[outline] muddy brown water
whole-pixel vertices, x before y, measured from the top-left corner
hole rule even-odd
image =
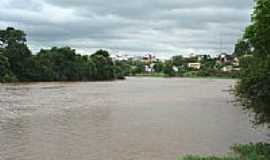
[[[129,78],[124,81],[104,82],[50,83],[0,84],[0,160],[151,160],[174,160],[179,156],[187,154],[219,155],[228,152],[230,146],[236,143],[243,143],[269,141],[269,131],[262,129],[253,129],[247,115],[238,107],[232,105],[233,96],[228,91],[235,82],[234,80],[207,79],[174,79],[152,78]]]

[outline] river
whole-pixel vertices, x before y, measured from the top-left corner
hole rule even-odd
[[[229,91],[236,81],[235,80],[174,78],[170,79],[160,78],[127,78],[127,80],[110,82],[84,82],[62,83],[36,83],[0,84],[0,160],[174,160],[179,156],[187,154],[219,155],[228,152],[230,146],[236,143],[243,143],[269,141],[269,131],[262,129],[254,129],[246,113],[232,104],[233,98]]]

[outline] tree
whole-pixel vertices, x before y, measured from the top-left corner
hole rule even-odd
[[[131,74],[133,75],[140,74],[145,72],[145,66],[144,62],[143,62],[139,60],[136,60],[132,61],[134,60],[129,60],[128,62],[130,66],[131,64]]]
[[[16,76],[19,80],[24,81],[29,80],[29,78],[26,72],[26,66],[30,59],[32,55],[26,44],[25,45],[26,39],[26,35],[23,31],[14,29],[14,28],[9,27],[5,30],[0,30],[0,46],[3,51],[4,49],[3,55],[7,57],[10,64],[10,67],[12,71]]]
[[[95,66],[88,56],[83,56],[76,54],[75,50],[74,50],[69,47],[65,47],[61,48],[54,47],[48,50],[44,50],[42,49],[34,58],[34,66],[36,73],[33,77],[36,77],[35,81],[79,81],[77,80],[83,81],[92,80],[96,79],[94,77],[96,73]]]
[[[252,16],[252,24],[246,28],[243,38],[245,42],[249,43],[252,49],[252,55],[242,57],[240,61],[241,73],[240,77],[241,79],[239,83],[236,88],[236,92],[240,99],[246,109],[249,109],[255,112],[255,124],[270,123],[270,0],[257,0],[254,12]]]
[[[94,63],[96,67],[96,71],[97,71],[95,76],[95,80],[113,80],[115,78],[114,71],[114,65],[111,58],[110,57],[108,52],[103,50],[100,50],[91,55],[91,59]]]
[[[25,44],[15,43],[10,43],[6,48],[6,52],[5,50],[4,55],[8,58],[10,65],[12,71],[20,81],[27,81],[31,80],[27,72],[27,64],[29,67],[29,62],[31,62],[32,55],[30,50],[29,49]]]
[[[4,30],[0,30],[0,81],[5,82],[16,78],[20,81],[77,81],[100,80],[112,80],[117,77],[122,78],[130,73],[126,63],[114,64],[110,56],[109,52],[103,50],[99,50],[91,56],[81,56],[80,54],[76,54],[75,50],[68,47],[54,47],[50,49],[41,49],[37,55],[32,55],[30,50],[26,44],[26,35],[23,31],[9,27]]]
[[[175,76],[176,74],[174,70],[173,71],[173,66],[174,66],[172,61],[171,60],[167,60],[166,62],[165,60],[164,67],[163,71],[165,75],[166,73],[166,75],[172,77],[170,76]]]
[[[7,46],[15,43],[18,44],[24,44],[26,41],[26,35],[23,31],[19,30],[17,30],[11,27],[7,27],[6,30],[0,30],[0,44],[1,48],[5,48]]]
[[[181,66],[184,65],[185,61],[184,57],[181,55],[177,55],[179,56],[174,56],[172,57],[172,61],[173,65],[177,66]]]
[[[16,81],[16,77],[13,74],[10,69],[10,65],[8,61],[8,58],[4,56],[1,53],[0,55],[0,82],[9,82]]]
[[[121,61],[115,61],[114,66],[114,73],[116,78],[119,79],[125,79],[125,76],[129,76],[131,72],[131,67],[128,63],[128,62],[123,60]]]
[[[163,71],[164,67],[163,63],[160,61],[159,61],[155,63],[154,68],[155,72],[159,73]]]
[[[254,49],[254,53],[262,56],[265,55],[269,55],[270,47],[270,36],[269,38],[270,32],[270,1],[268,0],[256,0],[256,5],[254,11],[252,15],[252,24],[246,28],[245,34],[244,35],[244,39],[245,39],[251,44]]]
[[[240,40],[236,43],[233,55],[236,57],[240,57],[246,55],[248,55],[252,53],[251,49],[251,45],[248,41]]]

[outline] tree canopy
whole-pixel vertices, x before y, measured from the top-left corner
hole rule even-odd
[[[118,67],[124,67],[121,65],[115,65],[110,57],[109,52],[104,50],[100,50],[90,56],[77,54],[75,50],[68,47],[53,47],[50,49],[42,49],[35,55],[32,54],[30,50],[26,44],[26,34],[22,31],[9,27],[4,30],[0,30],[0,82],[5,82],[17,80],[20,81],[84,81],[107,80],[112,80],[119,77],[124,78],[120,73],[121,69]]]
[[[246,28],[245,33],[241,41],[237,45],[237,51],[242,50],[236,54],[243,55],[240,62],[241,72],[241,79],[237,87],[236,91],[241,101],[246,108],[251,110],[255,112],[255,124],[270,123],[270,0],[256,0],[256,5],[254,11],[252,15],[252,20],[251,25]],[[248,52],[252,53],[249,55],[244,55]]]

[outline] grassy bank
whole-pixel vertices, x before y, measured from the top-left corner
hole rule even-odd
[[[178,158],[178,160],[270,160],[270,144],[260,143],[256,144],[242,145],[236,145],[231,148],[232,152],[230,155],[221,157],[209,156],[211,157],[193,156],[187,156]]]

